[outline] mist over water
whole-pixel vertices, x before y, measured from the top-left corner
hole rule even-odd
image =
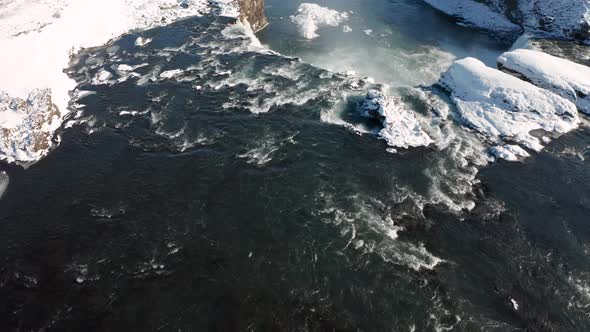
[[[341,72],[354,71],[357,75],[373,77],[377,82],[394,86],[405,85],[415,86],[423,84],[428,85],[433,84],[455,59],[471,56],[478,58],[488,65],[495,66],[496,58],[510,47],[512,41],[508,40],[501,41],[477,31],[459,26],[451,20],[420,1],[404,0],[389,1],[377,0],[362,1],[354,0],[329,0],[316,3],[320,5],[349,15],[339,26],[320,28],[319,37],[311,40],[303,38],[289,18],[297,13],[297,7],[307,1],[289,1],[269,0],[267,4],[267,11],[271,25],[259,34],[260,41],[283,54],[300,57],[304,61],[329,70]],[[346,27],[351,29],[345,33]]]
[[[590,228],[587,220],[590,210],[590,132],[586,127],[552,142],[545,151],[519,163],[478,164],[483,148],[479,138],[448,120],[432,121],[431,109],[452,111],[442,91],[413,88],[418,85],[430,85],[453,58],[476,55],[493,65],[495,55],[508,47],[482,34],[458,26],[417,1],[323,1],[319,4],[350,13],[348,23],[353,32],[344,33],[341,26],[318,29],[319,37],[310,41],[300,37],[288,16],[296,12],[299,2],[270,1],[267,6],[271,25],[257,36],[277,54],[259,47],[244,28],[225,18],[195,18],[152,30],[131,34],[76,56],[68,73],[79,84],[74,103],[80,109],[62,133],[62,144],[47,157],[26,170],[2,164],[10,179],[0,201],[0,303],[4,309],[0,324],[10,330],[90,330],[299,331],[587,330],[590,326],[587,309],[590,304]],[[374,76],[376,83],[390,84],[408,109],[415,111],[439,145],[390,153],[386,144],[371,133],[376,124],[358,118],[357,103],[374,84],[361,76]],[[135,44],[139,36],[152,41],[143,47]],[[356,70],[356,76],[335,73]],[[370,37],[361,30],[372,29]]]

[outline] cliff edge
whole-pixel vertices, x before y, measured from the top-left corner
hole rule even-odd
[[[257,32],[263,29],[268,23],[265,15],[264,8],[264,0],[238,0],[240,11],[240,19],[249,23],[254,32]]]

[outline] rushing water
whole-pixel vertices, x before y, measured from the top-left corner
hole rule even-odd
[[[304,61],[267,51],[249,38],[247,31],[225,19],[195,18],[139,34],[152,42],[144,46],[135,45],[138,34],[127,35],[106,46],[85,51],[72,63],[70,74],[79,84],[75,105],[81,109],[62,133],[62,144],[46,158],[26,170],[3,164],[10,181],[0,202],[0,325],[10,330],[329,331],[559,330],[568,331],[590,329],[590,145],[590,131],[585,128],[556,140],[545,151],[522,162],[478,166],[479,139],[446,120],[432,126],[447,140],[442,145],[393,153],[367,129],[373,125],[356,117],[355,103],[373,85],[372,81],[330,71],[355,70],[359,76],[373,76],[377,83],[395,85],[403,100],[426,121],[430,108],[446,108],[445,96],[434,89],[415,90],[414,86],[431,84],[447,61],[468,55],[487,59],[509,47],[482,34],[460,27],[415,1],[326,1],[321,4],[352,12],[349,24],[353,31],[345,34],[340,27],[321,29],[319,38],[311,41],[300,38],[287,17],[297,9],[298,1],[269,1],[270,27],[259,35],[261,41],[285,55],[301,57]],[[367,28],[373,30],[372,37],[360,31]]]

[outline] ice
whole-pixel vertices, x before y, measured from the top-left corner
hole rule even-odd
[[[498,58],[498,62],[501,68],[524,78],[537,86],[550,90],[559,95],[575,103],[580,111],[590,115],[590,68],[586,66],[563,59],[538,51],[523,49],[518,49],[513,51],[504,53]]]
[[[498,159],[503,159],[509,161],[515,161],[519,160],[519,157],[524,158],[531,156],[526,150],[517,145],[506,144],[506,145],[492,147],[490,153]]]
[[[348,19],[348,14],[344,12],[339,12],[335,10],[320,6],[320,5],[309,3],[304,3],[299,6],[297,15],[290,16],[291,21],[296,24],[301,35],[302,36],[307,39],[313,39],[320,36],[316,33],[318,29],[323,26],[339,26],[340,24]]]
[[[539,152],[543,147],[540,140],[531,133],[536,130],[542,130],[557,135],[566,133],[578,127],[580,121],[576,106],[571,102],[549,91],[537,87],[529,83],[495,69],[486,66],[478,60],[473,58],[465,58],[454,63],[441,79],[440,84],[450,92],[452,100],[457,108],[460,122],[478,132],[494,144],[514,143]]]

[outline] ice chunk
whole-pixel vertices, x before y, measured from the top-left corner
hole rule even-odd
[[[297,15],[290,16],[291,21],[296,24],[301,35],[302,36],[307,39],[312,39],[318,37],[317,30],[322,26],[339,26],[339,24],[348,19],[348,14],[344,12],[340,12],[324,7],[322,7],[316,4],[308,3],[304,3],[299,6]]]

